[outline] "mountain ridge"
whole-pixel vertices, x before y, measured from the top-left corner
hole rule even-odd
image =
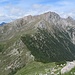
[[[5,24],[7,23],[3,22],[0,24],[0,26],[6,25]]]
[[[3,48],[3,50],[4,51],[0,52],[0,61],[1,59],[0,65],[1,69],[0,70],[1,75],[7,75],[14,71],[15,69],[17,73],[18,68],[19,69],[22,68],[28,64],[29,63],[34,61],[34,57],[31,53],[30,51],[21,39],[22,36],[27,34],[30,35],[34,36],[35,34],[36,32],[37,34],[38,28],[42,28],[41,29],[43,28],[48,30],[49,31],[51,32],[47,34],[51,34],[53,38],[54,36],[56,40],[58,40],[54,35],[56,34],[59,35],[60,39],[61,38],[65,37],[64,35],[68,36],[67,35],[67,33],[70,39],[70,41],[74,46],[75,42],[75,23],[73,19],[69,17],[70,18],[61,18],[57,13],[53,12],[48,12],[46,13],[39,15],[32,16],[32,15],[27,16],[16,20],[12,22],[8,23],[7,24],[0,27],[0,43]],[[68,43],[67,41],[67,44],[64,40],[64,39],[61,41],[65,42],[66,46]],[[61,33],[60,35],[58,32],[59,30]],[[55,29],[52,28],[54,27]],[[6,66],[1,66],[4,65]],[[63,34],[63,37],[62,36]],[[47,41],[48,43],[48,40]]]

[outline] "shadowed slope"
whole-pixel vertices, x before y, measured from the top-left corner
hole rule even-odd
[[[35,58],[37,61],[46,62],[50,62],[65,61],[70,61],[75,59],[75,47],[71,41],[69,36],[67,32],[61,31],[57,28],[55,30],[55,26],[54,28],[53,26],[54,32],[51,32],[46,29],[42,28],[44,29],[38,29],[38,32],[33,35],[28,35],[28,34],[22,37],[22,41],[24,42],[27,47],[35,57]]]

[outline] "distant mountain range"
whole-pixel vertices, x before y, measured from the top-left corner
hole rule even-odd
[[[7,23],[3,22],[0,24],[0,26],[2,26]]]

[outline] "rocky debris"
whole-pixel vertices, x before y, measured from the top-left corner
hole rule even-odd
[[[63,74],[67,72],[68,72],[75,67],[75,61],[71,62],[67,62],[66,66],[61,69],[61,74]]]

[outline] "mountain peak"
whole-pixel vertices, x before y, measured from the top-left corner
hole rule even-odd
[[[3,22],[0,24],[0,26],[1,26],[7,23]]]
[[[60,17],[57,13],[49,11],[50,12],[47,12],[41,15],[43,19],[45,19],[47,21],[53,20],[54,22],[60,19]]]
[[[70,15],[69,17],[68,15],[67,20],[73,20],[73,19]]]

